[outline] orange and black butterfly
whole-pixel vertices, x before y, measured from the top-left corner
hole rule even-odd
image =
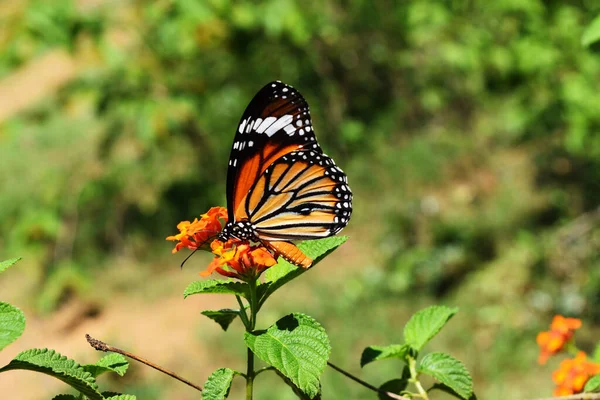
[[[317,141],[314,133],[307,102],[299,92],[289,85],[276,81],[266,85],[258,92],[247,107],[240,121],[230,155],[227,179],[227,196],[228,222],[218,237],[224,241],[232,238],[260,242],[290,262],[307,269],[313,261],[302,253],[291,241],[322,238],[334,235],[347,225],[352,211],[352,194],[347,182],[347,177],[331,158],[324,154]]]

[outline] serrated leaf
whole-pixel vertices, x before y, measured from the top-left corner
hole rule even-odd
[[[9,364],[0,369],[0,373],[11,370],[30,370],[46,374],[54,377],[66,383],[86,396],[91,400],[102,400],[103,398],[99,391],[95,379],[90,373],[85,371],[78,363],[52,350],[46,349],[31,349],[18,354]]]
[[[308,269],[300,268],[284,260],[280,257],[276,265],[268,269],[265,273],[265,283],[259,285],[258,288],[259,309],[269,296],[282,286],[299,276],[308,270],[314,268],[314,266],[348,240],[348,236],[335,236],[327,238],[302,242],[298,246],[304,254],[313,259],[313,265]]]
[[[584,389],[584,392],[589,392],[596,393],[600,392],[600,375],[596,375],[592,377],[586,382]]]
[[[458,393],[451,388],[441,383],[436,383],[426,391],[429,392],[434,391],[436,390],[441,391],[450,395],[457,398],[462,398]],[[477,400],[477,396],[473,393],[472,393],[468,400]]]
[[[137,399],[136,396],[132,395],[124,394],[120,394],[122,395],[118,395],[110,397],[105,398],[105,400],[135,400]]]
[[[274,372],[286,383],[296,396],[300,400],[321,400],[321,387],[319,387],[319,394],[313,397],[310,397],[296,386],[288,377],[284,375],[279,371],[275,369]]]
[[[25,316],[21,310],[11,304],[0,302],[0,350],[2,350],[21,336],[25,328]]]
[[[319,394],[320,386],[319,379],[326,366],[331,349],[328,337],[323,327],[315,319],[303,314],[296,313],[285,316],[265,331],[259,331],[245,334],[245,341],[249,348],[261,359],[274,367],[289,379],[312,399]]]
[[[16,257],[18,258],[15,258],[7,260],[0,262],[0,273],[4,271],[13,265],[17,262],[23,258],[20,257]]]
[[[219,310],[205,310],[200,314],[204,315],[213,320],[220,325],[225,332],[228,328],[228,327],[239,315],[239,311],[231,309],[223,309]]]
[[[464,365],[459,361],[447,354],[443,353],[429,353],[421,361],[418,368],[418,372],[429,375],[433,377],[456,392],[461,397],[466,400],[470,398],[473,392],[472,383],[472,378]]]
[[[592,21],[584,31],[582,37],[581,42],[584,47],[590,46],[596,42],[600,41],[600,14]]]
[[[375,346],[370,346],[364,349],[362,354],[360,363],[362,367],[371,362],[385,359],[394,358],[402,359],[403,360],[410,351],[410,346],[405,344],[403,345]]]
[[[202,395],[202,399],[211,400],[223,400],[228,397],[230,388],[236,371],[228,368],[219,368],[210,375],[203,387]]]
[[[110,353],[100,359],[96,364],[90,364],[82,366],[84,370],[92,374],[92,376],[97,377],[103,373],[108,372],[115,372],[120,376],[124,376],[129,366],[127,359],[123,355],[115,353]]]
[[[52,398],[52,400],[78,400],[78,398],[72,395],[68,394],[60,394]]]
[[[197,294],[230,294],[239,295],[248,298],[248,286],[246,283],[238,282],[230,279],[228,280],[205,280],[192,282],[184,291],[184,298]]]
[[[413,348],[418,351],[435,336],[458,310],[458,308],[451,308],[443,306],[430,306],[414,314],[405,326],[404,331],[405,342]]]

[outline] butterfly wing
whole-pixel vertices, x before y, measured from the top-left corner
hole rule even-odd
[[[278,159],[270,165],[251,188],[244,201],[245,209],[259,239],[272,241],[285,240],[304,240],[322,238],[336,234],[348,223],[352,209],[352,196],[345,173],[327,155],[306,149],[294,151]]]
[[[256,235],[264,244],[280,254],[287,260],[306,269],[313,261],[304,255],[290,240],[316,239],[334,235],[347,225],[352,211],[352,196],[345,173],[337,167],[332,159],[323,153],[316,139],[312,126],[308,105],[304,98],[292,87],[278,81],[269,83],[258,92],[245,110],[238,127],[230,157],[227,182],[227,194],[229,221],[249,221]]]
[[[227,179],[227,196],[229,221],[238,221],[247,217],[243,204],[243,200],[253,186],[264,172],[274,161],[295,150],[311,148],[314,152],[322,153],[313,131],[308,104],[299,92],[292,87],[276,80],[266,85],[256,94],[246,109],[239,123],[230,155]]]

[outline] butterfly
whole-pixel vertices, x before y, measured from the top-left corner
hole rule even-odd
[[[307,102],[295,88],[279,81],[266,84],[254,97],[241,117],[230,154],[227,177],[227,199],[228,221],[219,235],[220,240],[225,241],[231,238],[258,242],[295,265],[308,268],[313,262],[291,241],[317,239],[335,235],[348,224],[352,211],[352,193],[348,185],[346,176],[330,157],[324,154],[316,139]]]

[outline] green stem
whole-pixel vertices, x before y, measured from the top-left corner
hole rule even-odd
[[[250,288],[250,310],[251,316],[250,323],[250,329],[252,332],[255,328],[258,309],[257,294],[257,279],[255,278],[249,282]]]
[[[242,320],[243,323],[246,328],[247,332],[250,328],[250,322],[246,313],[244,304],[243,303],[239,295],[235,295],[236,299],[240,307],[239,315]]]
[[[247,363],[246,386],[246,400],[253,400],[253,383],[255,375],[254,366],[254,355],[251,349],[249,347],[247,350],[247,357],[248,355]]]
[[[266,371],[275,370],[275,368],[271,366],[267,366],[269,367],[265,367],[261,368],[255,372],[255,377],[261,373]]]
[[[257,277],[248,281],[250,294],[249,304],[250,308],[250,319],[246,327],[246,332],[251,332],[255,329],[257,316]],[[246,400],[253,400],[253,384],[256,373],[254,369],[254,354],[249,347],[247,350],[247,362],[246,385]]]
[[[418,379],[418,373],[416,370],[416,359],[410,356],[408,358],[409,369],[410,373],[410,377],[408,381],[414,384],[417,389],[418,393],[419,394],[415,395],[420,397],[424,400],[429,400],[427,392],[423,387]]]

